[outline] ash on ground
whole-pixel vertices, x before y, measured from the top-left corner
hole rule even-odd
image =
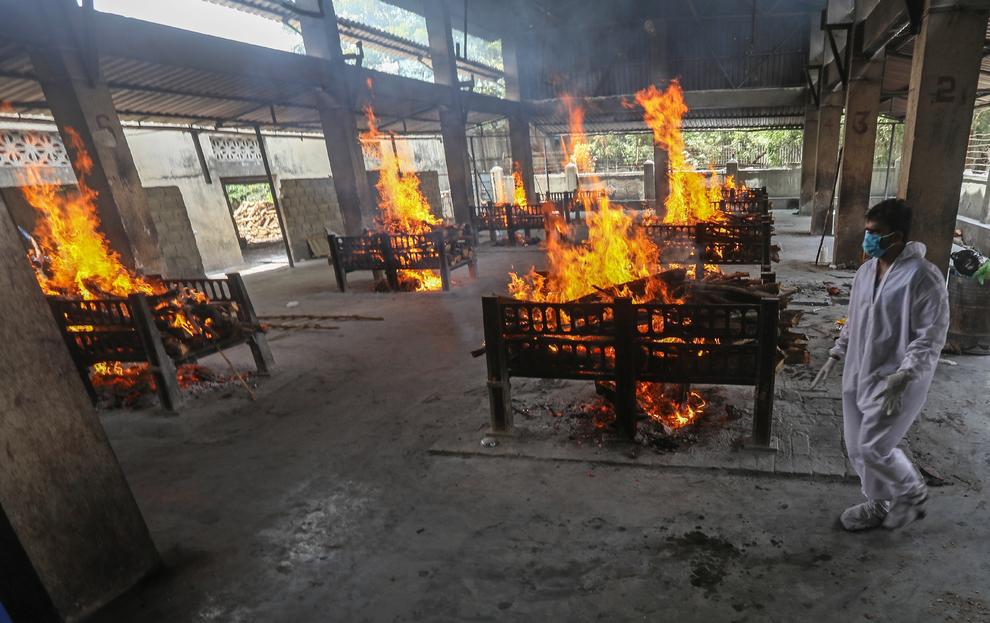
[[[516,424],[538,435],[546,433],[566,444],[582,447],[629,449],[629,439],[617,426],[614,407],[607,399],[596,392],[594,384],[586,381],[520,379],[513,382],[512,395]],[[675,430],[641,413],[637,422],[637,432],[633,442],[643,448],[659,453],[687,451],[695,447],[735,447],[739,439],[747,434],[752,424],[752,388],[701,386],[691,388],[701,393],[708,402],[703,412],[694,422]]]
[[[131,409],[136,410],[158,406],[157,384],[147,364],[111,364],[111,371],[103,374],[92,374],[91,378],[97,397],[97,407],[104,410],[123,409]],[[177,367],[177,377],[183,397],[187,399],[223,391],[231,394],[240,388],[241,381],[232,374],[221,374],[199,364],[184,364]],[[239,372],[244,381],[254,388],[255,383],[251,372]]]

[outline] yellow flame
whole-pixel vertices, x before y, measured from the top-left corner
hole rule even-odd
[[[378,131],[374,112],[370,105],[366,105],[365,110],[368,123],[368,130],[362,134],[364,150],[372,157],[377,157],[380,161],[380,175],[376,187],[379,193],[382,224],[387,232],[394,233],[421,234],[430,232],[432,227],[441,223],[441,219],[435,216],[420,189],[420,179],[412,170],[411,163],[403,163],[398,155],[389,149],[383,148],[381,142],[382,136]]]
[[[688,170],[684,141],[681,128],[683,117],[688,109],[683,98],[683,93],[678,81],[673,80],[665,92],[652,85],[636,93],[635,102],[643,108],[643,119],[653,132],[654,142],[667,151],[670,167],[668,175],[669,185],[669,194],[664,203],[666,213],[662,222],[669,224],[690,224],[725,220],[724,215],[711,203],[704,174]]]
[[[78,154],[76,165],[79,175],[76,191],[61,194],[57,186],[44,182],[38,167],[28,167],[21,183],[21,192],[37,214],[38,218],[33,234],[46,260],[44,268],[38,260],[34,264],[38,282],[45,294],[90,300],[101,297],[122,297],[133,293],[156,294],[164,291],[127,269],[102,233],[96,206],[97,193],[86,184],[85,175],[91,171],[92,163],[77,133],[69,127],[67,133]]]
[[[527,205],[528,202],[522,176],[520,164],[517,162],[513,162],[514,194],[514,205],[521,206]]]

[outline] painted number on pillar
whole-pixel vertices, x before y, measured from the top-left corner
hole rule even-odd
[[[937,79],[937,84],[934,98],[934,102],[943,103],[951,103],[955,101],[956,79],[952,76],[939,76]]]
[[[861,134],[866,133],[869,128],[868,120],[869,116],[869,111],[857,111],[854,115],[854,120],[852,126],[855,132]]]

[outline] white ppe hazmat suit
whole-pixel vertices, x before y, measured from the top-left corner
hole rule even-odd
[[[909,242],[876,286],[878,259],[871,259],[860,267],[853,280],[847,321],[830,355],[845,359],[842,381],[844,436],[850,461],[860,477],[864,495],[872,500],[889,500],[915,492],[922,484],[918,474],[903,452],[897,446],[923,408],[946,335],[949,321],[948,300],[945,277],[934,265],[925,259],[926,246],[918,242]],[[908,380],[899,411],[889,415],[882,409],[887,377],[896,372],[908,372]]]

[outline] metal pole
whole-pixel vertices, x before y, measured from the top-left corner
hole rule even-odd
[[[284,245],[289,266],[294,267],[294,261],[283,212],[278,196],[270,166],[268,158],[265,140],[260,130],[260,125],[255,125],[254,127],[260,153],[266,176],[282,235]]]
[[[888,196],[889,181],[891,168],[892,151],[894,139],[894,134],[897,124],[889,124],[890,128],[890,135],[888,143],[888,148],[885,180],[883,196],[886,200]]]
[[[397,172],[401,173],[401,165],[397,150],[396,139],[395,134],[390,132],[390,139],[392,151],[396,161],[396,166]]]
[[[547,136],[545,133],[543,139],[544,163],[546,182],[546,193],[547,199],[549,199],[550,187],[549,157],[548,152],[548,143]]]

